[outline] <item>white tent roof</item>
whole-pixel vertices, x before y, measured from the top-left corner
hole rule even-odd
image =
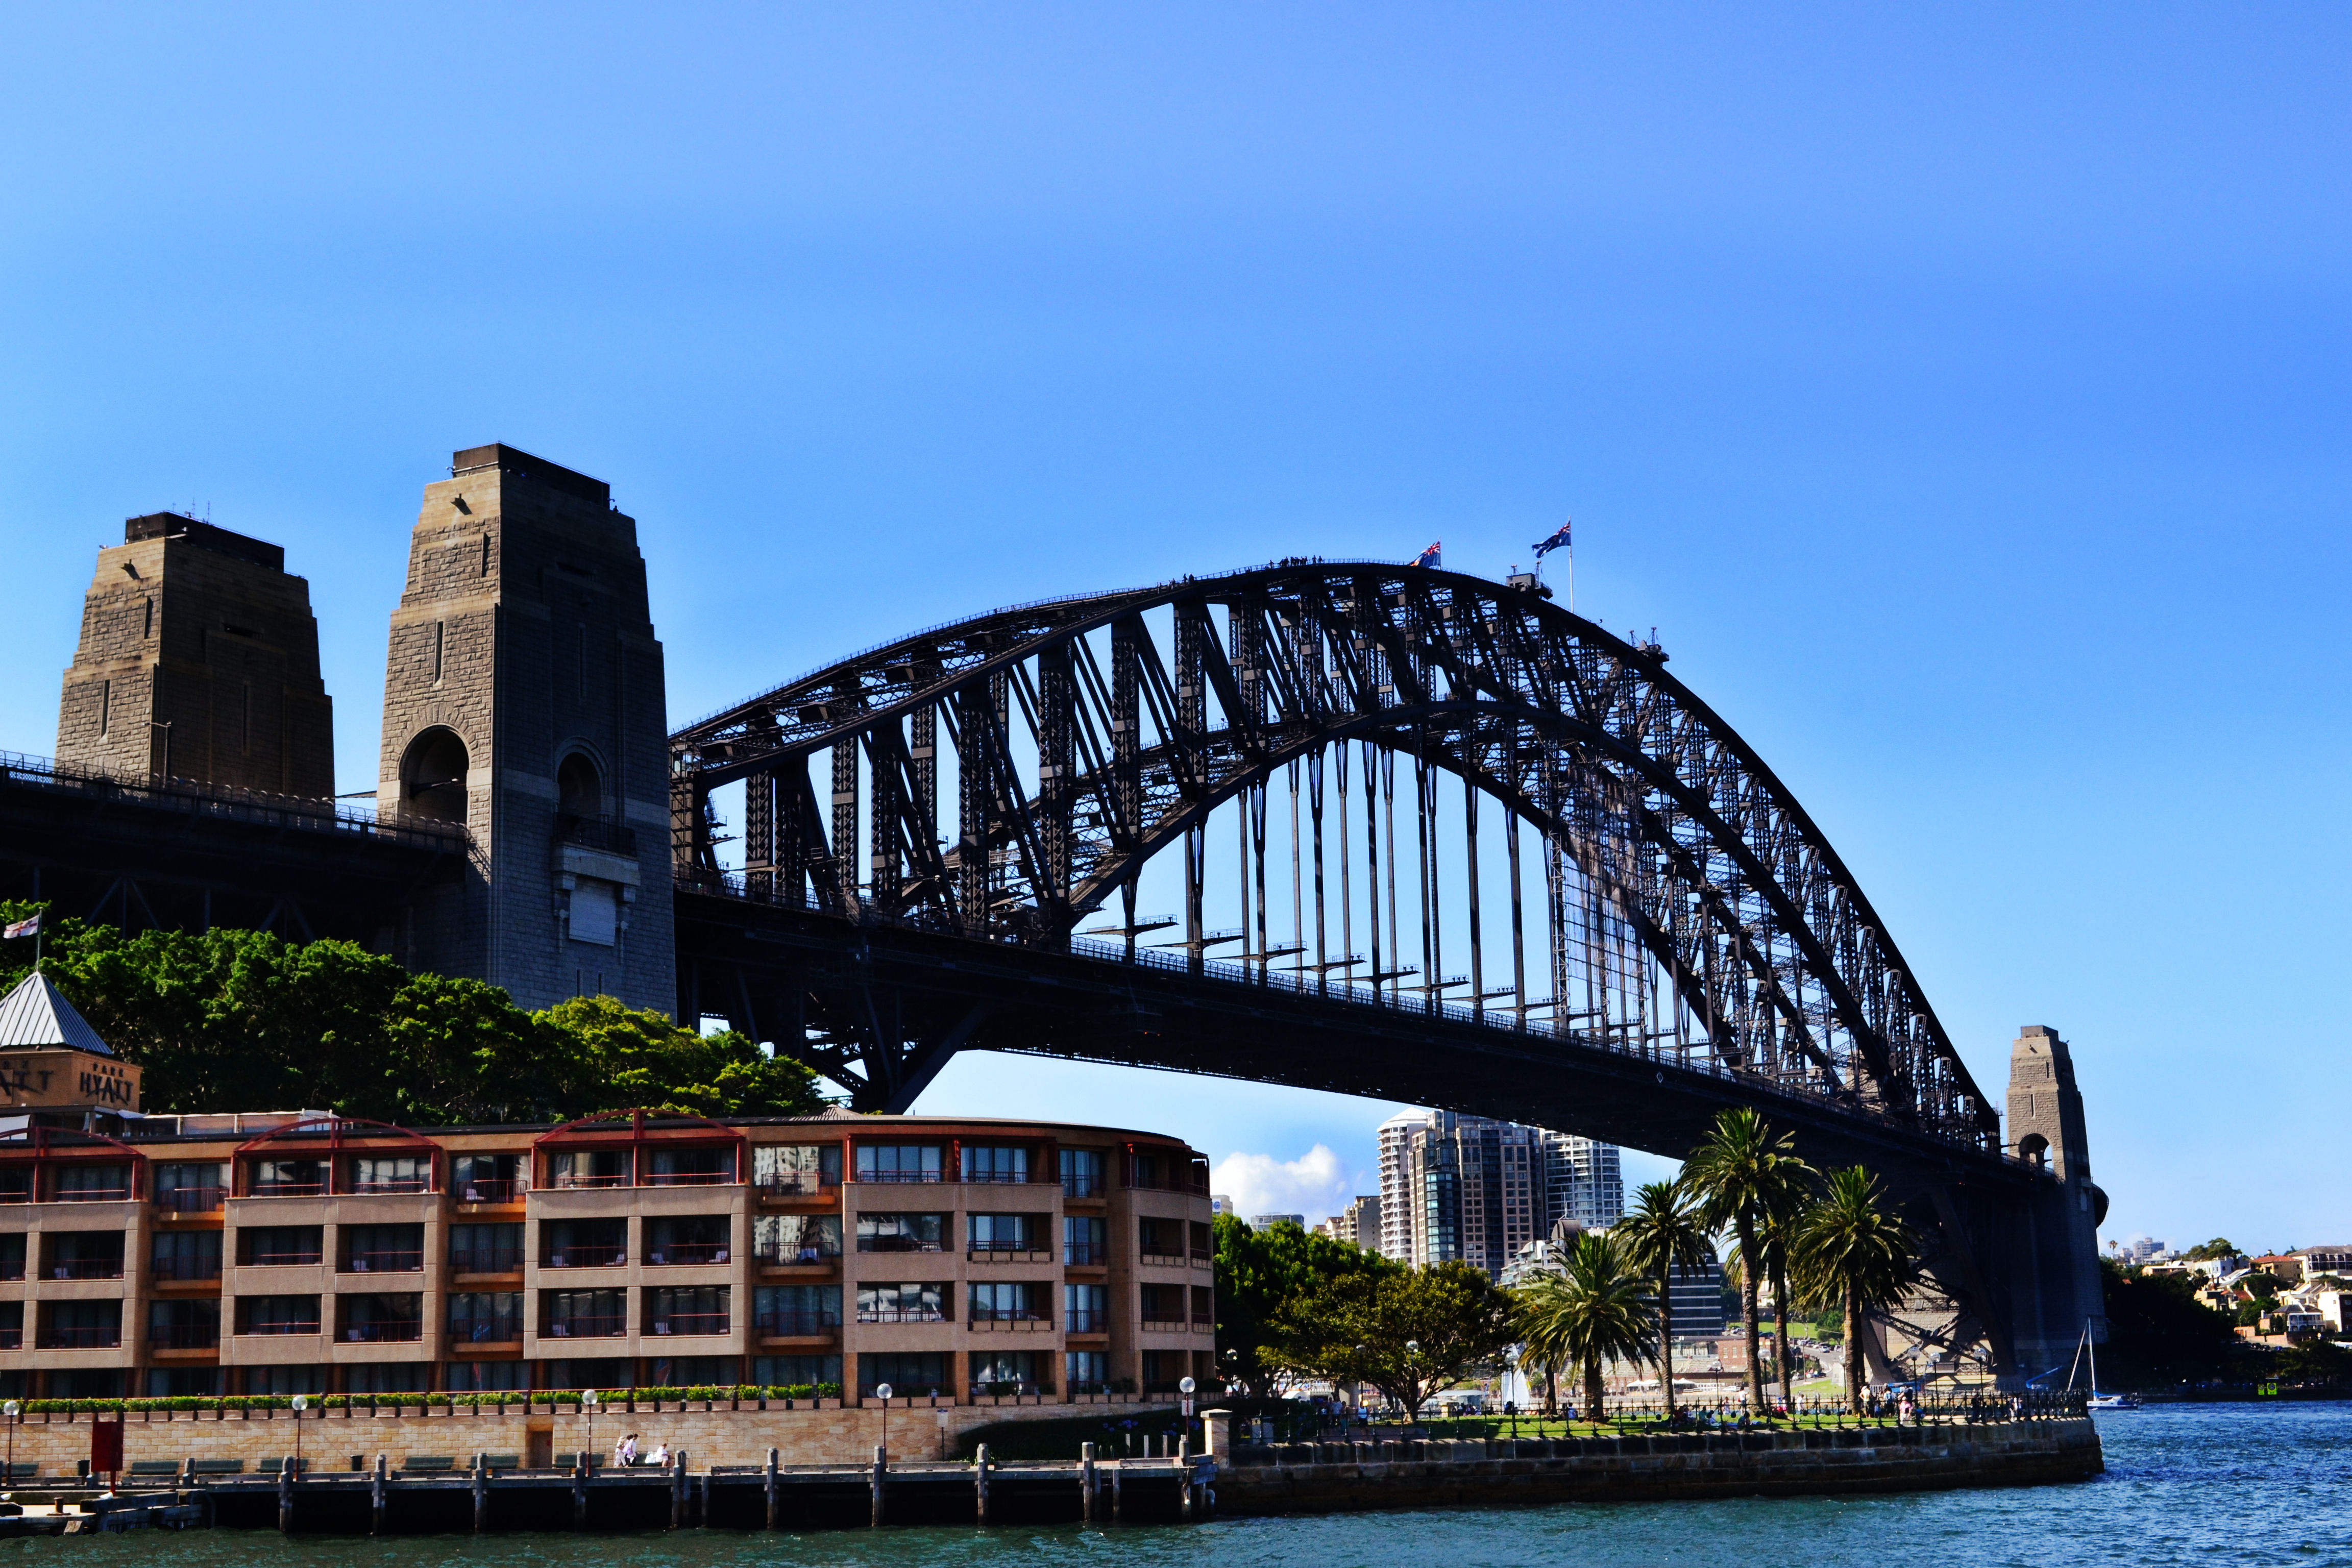
[[[86,1020],[39,971],[35,971],[0,1000],[0,1049],[66,1047],[107,1056],[115,1054]]]

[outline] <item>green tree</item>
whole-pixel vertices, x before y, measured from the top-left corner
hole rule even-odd
[[[706,1037],[678,1026],[659,1011],[631,1008],[611,996],[573,997],[532,1016],[576,1041],[584,1075],[569,1114],[640,1108],[706,1116],[814,1114],[823,1104],[812,1070],[790,1058],[769,1056],[750,1037],[730,1029]]]
[[[1411,1269],[1395,1267],[1320,1277],[1309,1291],[1288,1301],[1279,1317],[1269,1359],[1282,1371],[1343,1383],[1368,1384],[1404,1409],[1410,1421],[1433,1394],[1460,1383],[1478,1365],[1495,1361],[1515,1340],[1512,1301],[1480,1268],[1456,1260]]]
[[[2115,1386],[2144,1388],[2172,1385],[2226,1376],[2240,1344],[2231,1330],[2231,1314],[2210,1309],[2194,1294],[2200,1280],[2189,1275],[2127,1270],[2112,1259],[2101,1259],[2101,1268],[2108,1335],[2100,1351],[2100,1373]]]
[[[1731,1229],[1736,1240],[1740,1279],[1740,1309],[1746,1336],[1748,1395],[1751,1410],[1762,1410],[1759,1286],[1763,1263],[1761,1237],[1775,1215],[1799,1203],[1814,1173],[1795,1155],[1790,1137],[1776,1133],[1755,1110],[1739,1106],[1722,1112],[1710,1134],[1693,1151],[1680,1177],[1697,1200],[1702,1221],[1712,1230]]]
[[[1578,1237],[1562,1267],[1538,1272],[1517,1293],[1517,1328],[1523,1342],[1542,1361],[1575,1368],[1581,1381],[1585,1418],[1600,1420],[1603,1402],[1602,1370],[1608,1361],[1650,1365],[1659,1362],[1657,1324],[1649,1279],[1611,1232],[1589,1231]]]
[[[1220,1375],[1255,1398],[1271,1398],[1280,1369],[1270,1356],[1283,1315],[1291,1303],[1315,1290],[1322,1280],[1344,1274],[1402,1270],[1402,1265],[1340,1240],[1285,1222],[1258,1231],[1233,1215],[1218,1215],[1214,1220],[1214,1296],[1217,1315],[1216,1341]]]
[[[1648,1278],[1654,1286],[1659,1324],[1659,1359],[1665,1411],[1671,1415],[1675,1408],[1672,1357],[1672,1281],[1675,1269],[1696,1274],[1715,1260],[1714,1235],[1700,1218],[1698,1207],[1681,1182],[1647,1183],[1637,1190],[1634,1205],[1612,1229],[1630,1266]]]
[[[2205,1261],[2240,1255],[2241,1250],[2226,1238],[2216,1237],[2189,1249],[2185,1256],[2189,1261]]]
[[[1830,1172],[1822,1196],[1794,1230],[1790,1247],[1792,1269],[1801,1289],[1817,1300],[1838,1301],[1843,1308],[1847,1392],[1851,1409],[1861,1412],[1864,1379],[1863,1321],[1867,1311],[1897,1300],[1915,1277],[1917,1239],[1899,1215],[1881,1206],[1876,1181],[1864,1168],[1854,1166]]]

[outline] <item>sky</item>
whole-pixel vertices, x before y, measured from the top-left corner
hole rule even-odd
[[[11,6],[0,15],[0,748],[46,755],[94,556],[131,514],[181,509],[284,545],[319,614],[342,790],[373,783],[385,632],[420,492],[458,447],[501,440],[608,480],[640,528],[676,723],[900,632],[1045,595],[1138,584],[1291,554],[1406,558],[1441,538],[1449,567],[1499,576],[1572,515],[1579,610],[1617,628],[1657,628],[1676,674],[1747,737],[1805,805],[1866,889],[1979,1081],[1998,1099],[2019,1026],[2049,1024],[2074,1044],[2111,1236],[2277,1247],[2352,1237],[2334,1162],[2347,1086],[2339,876],[2347,846],[2346,624],[2352,14],[2319,5],[608,7]],[[919,1109],[1137,1121],[1191,1139],[1243,1206],[1321,1215],[1373,1180],[1372,1129],[1397,1108],[1297,1091],[979,1055],[952,1064]]]

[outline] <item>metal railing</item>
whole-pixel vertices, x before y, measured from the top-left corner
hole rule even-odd
[[[174,1214],[209,1213],[225,1208],[226,1188],[221,1184],[177,1188],[157,1194],[153,1199],[157,1207]]]
[[[520,1201],[527,1190],[527,1184],[521,1178],[499,1178],[494,1179],[467,1180],[459,1184],[459,1202],[470,1204],[509,1204]]]
[[[1090,1198],[1104,1195],[1106,1184],[1099,1175],[1085,1175],[1068,1173],[1060,1179],[1065,1197]]]
[[[802,1267],[825,1264],[840,1257],[841,1250],[837,1244],[829,1247],[819,1246],[803,1246],[796,1248],[771,1246],[756,1247],[754,1253],[755,1260],[766,1265],[780,1267]]]
[[[501,1343],[519,1342],[523,1339],[522,1320],[516,1314],[494,1314],[487,1316],[453,1316],[448,1322],[448,1335],[455,1341],[469,1343]]]
[[[721,1170],[655,1173],[647,1173],[642,1184],[654,1187],[732,1184],[736,1179],[732,1169]]]
[[[320,1317],[313,1316],[306,1319],[253,1319],[236,1331],[242,1334],[265,1336],[316,1334],[321,1331],[322,1324]]]
[[[215,1348],[219,1340],[218,1323],[182,1323],[151,1324],[148,1336],[150,1345],[158,1348],[182,1350]]]
[[[625,1314],[575,1314],[549,1320],[546,1333],[551,1338],[600,1338],[617,1337],[625,1334]]]
[[[884,1308],[861,1306],[856,1310],[856,1321],[862,1323],[914,1322],[933,1322],[949,1321],[945,1307]]]
[[[1025,1237],[1009,1239],[973,1240],[969,1244],[968,1251],[975,1254],[1050,1252],[1050,1247],[1040,1242]]]
[[[568,814],[557,817],[557,835],[559,842],[632,858],[638,853],[637,837],[634,829],[623,825]]]
[[[151,1257],[151,1275],[158,1280],[186,1281],[219,1279],[223,1271],[222,1257],[216,1252],[208,1255],[192,1258]]]
[[[611,1188],[633,1185],[633,1179],[627,1172],[609,1174],[593,1174],[566,1173],[557,1176],[554,1185],[560,1190],[585,1188]]]
[[[89,1186],[68,1188],[61,1185],[52,1194],[51,1201],[61,1203],[88,1202],[121,1202],[129,1200],[132,1194],[127,1182],[125,1185],[103,1187]]]
[[[929,1170],[903,1171],[893,1170],[888,1171],[859,1169],[853,1179],[859,1183],[891,1184],[938,1184],[945,1181],[942,1172]]]
[[[371,1181],[354,1181],[350,1190],[352,1195],[422,1194],[432,1190],[429,1177],[420,1175],[412,1177],[397,1177]]]
[[[120,1256],[72,1258],[50,1264],[49,1278],[56,1279],[120,1279],[123,1277],[123,1261]]]
[[[832,1332],[840,1327],[840,1317],[837,1311],[814,1310],[779,1310],[755,1313],[753,1324],[755,1331],[761,1334],[772,1337],[808,1337]]]
[[[626,1247],[615,1245],[572,1245],[549,1252],[547,1267],[553,1268],[610,1267],[624,1265],[627,1262]]]
[[[1102,1333],[1108,1331],[1108,1314],[1107,1310],[1095,1309],[1065,1309],[1065,1326],[1067,1332],[1075,1334]]]
[[[730,1314],[724,1312],[708,1313],[671,1313],[653,1319],[652,1332],[656,1335],[721,1335],[729,1333]]]
[[[1107,1244],[1088,1242],[1066,1242],[1064,1246],[1064,1261],[1066,1265],[1087,1266],[1099,1266],[1107,1263],[1108,1249]]]
[[[728,1263],[730,1254],[730,1245],[726,1242],[674,1242],[651,1249],[646,1260],[650,1265],[683,1266]]]
[[[520,1247],[495,1247],[453,1249],[451,1255],[452,1272],[461,1274],[504,1274],[522,1271],[526,1254]]]
[[[765,1195],[777,1197],[798,1196],[824,1196],[836,1194],[841,1184],[838,1177],[827,1178],[819,1173],[773,1173],[755,1183],[756,1190]]]
[[[78,1349],[119,1347],[121,1341],[120,1326],[81,1326],[52,1327],[43,1331],[39,1338],[40,1348]]]
[[[420,1244],[419,1247],[355,1251],[350,1254],[349,1272],[399,1272],[420,1271],[424,1267],[424,1254]]]
[[[940,1240],[890,1234],[890,1236],[861,1236],[857,1237],[856,1250],[861,1253],[938,1253],[943,1250],[943,1244]]]
[[[419,1319],[379,1319],[362,1323],[346,1323],[342,1335],[347,1342],[408,1342],[422,1340],[423,1320]]]
[[[240,1259],[239,1267],[273,1267],[318,1266],[323,1262],[323,1247],[289,1251],[268,1252],[255,1250]]]
[[[328,1194],[328,1184],[324,1180],[311,1182],[273,1181],[263,1180],[255,1182],[247,1196],[322,1196]]]
[[[370,807],[332,801],[277,795],[192,780],[62,763],[50,758],[0,752],[0,784],[20,785],[92,797],[119,799],[208,819],[248,822],[282,829],[345,834],[461,853],[472,841],[464,825],[398,815],[384,817]]]

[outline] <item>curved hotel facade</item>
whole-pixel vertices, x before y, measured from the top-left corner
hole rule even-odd
[[[120,1138],[34,1125],[0,1141],[0,1390],[16,1396],[80,1397],[754,1384],[968,1400],[980,1395],[1163,1392],[1214,1371],[1207,1161],[1178,1140],[1128,1130],[1034,1122],[847,1115],[719,1121],[623,1113],[561,1125],[409,1130],[306,1113],[121,1118]]]

